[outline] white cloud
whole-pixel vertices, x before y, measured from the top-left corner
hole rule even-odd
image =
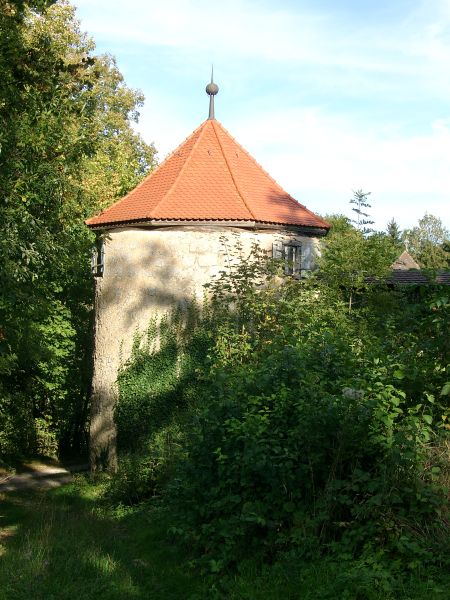
[[[283,3],[267,3],[244,0],[228,0],[227,4],[202,0],[129,0],[125,3],[106,0],[77,0],[77,4],[83,13],[83,23],[94,35],[156,47],[188,48],[192,51],[226,53],[234,55],[251,56],[288,63],[296,62],[385,72],[412,71],[418,67],[417,59],[435,61],[448,60],[450,51],[449,34],[450,16],[447,2],[422,5],[412,2],[410,12],[405,14],[404,19],[391,24],[367,23],[362,26],[339,16],[338,5],[335,11],[320,12],[311,2],[299,2],[297,9],[283,7]]]
[[[354,15],[346,3],[330,3],[330,10],[320,11],[312,0],[300,0],[289,7],[282,1],[229,0],[226,4],[204,0],[129,0],[124,2],[78,0],[83,26],[110,51],[124,60],[130,75],[144,60],[153,61],[146,77],[138,82],[147,97],[139,128],[147,141],[154,141],[162,159],[199,124],[197,100],[186,89],[186,79],[197,82],[199,66],[213,60],[220,65],[220,114],[230,131],[290,193],[318,212],[346,212],[353,188],[372,191],[373,214],[380,228],[394,215],[403,227],[412,225],[427,211],[439,215],[450,227],[450,78],[450,0],[412,0],[405,4],[405,13],[386,1],[387,11],[396,8],[394,18],[366,20],[363,8]],[[259,100],[250,106],[247,95],[258,86]]]
[[[238,139],[279,182],[287,191],[319,212],[349,212],[348,202],[353,190],[359,188],[372,192],[373,214],[376,218],[378,227],[384,228],[387,214],[395,216],[404,227],[410,226],[427,211],[438,215],[449,225],[450,218],[450,121],[437,120],[429,124],[428,132],[401,138],[395,131],[380,131],[375,127],[356,128],[348,118],[331,117],[316,109],[304,110],[300,109],[281,114],[259,114],[238,122],[234,126],[239,133]],[[317,203],[311,205],[310,196]]]
[[[88,0],[78,0],[77,4],[86,14],[82,22],[94,33],[154,46],[182,47],[195,48],[202,51],[214,48],[226,48],[234,53],[255,54],[271,57],[284,57],[294,50],[296,54],[308,52],[315,35],[316,23],[320,18],[306,15],[293,21],[291,13],[278,9],[268,9],[251,1],[229,0],[227,4],[211,2],[207,0],[168,0],[164,2],[137,0],[131,0],[126,3],[111,3],[107,0],[97,0],[94,5]],[[300,25],[301,36],[294,29]]]
[[[321,213],[340,212],[350,214],[349,200],[353,190],[361,188],[365,191],[371,191],[372,215],[376,221],[376,227],[383,229],[390,218],[394,216],[402,227],[412,227],[426,211],[441,217],[446,225],[450,226],[450,120],[437,120],[430,123],[427,131],[423,134],[400,137],[395,130],[380,130],[375,127],[356,128],[350,118],[332,117],[315,108],[291,110],[283,113],[259,113],[235,119],[224,126],[287,191],[310,208]],[[162,159],[191,133],[189,122],[174,119],[162,110],[162,98],[161,107],[155,111],[159,118],[145,118],[140,127],[145,137],[152,135]]]

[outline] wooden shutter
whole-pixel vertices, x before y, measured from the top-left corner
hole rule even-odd
[[[103,241],[103,239],[100,243],[99,253],[98,272],[98,276],[103,276],[104,268],[104,267],[105,245]]]
[[[94,276],[96,274],[97,266],[97,252],[98,254],[97,248],[98,247],[94,246],[91,251],[91,271]]]
[[[275,259],[282,259],[283,257],[283,243],[279,241],[275,241],[277,242],[273,242],[272,249],[272,258]]]
[[[293,248],[294,252],[294,256],[293,273],[295,275],[301,276],[302,264],[302,246],[299,244]]]
[[[284,250],[285,266],[285,274],[288,275],[293,274],[294,256],[295,249],[292,245],[286,244],[283,249]]]
[[[95,246],[93,247],[91,255],[91,270],[94,276],[103,276],[104,268],[104,255],[105,253],[103,240],[98,239]]]

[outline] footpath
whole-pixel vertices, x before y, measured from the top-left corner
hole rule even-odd
[[[12,492],[30,489],[47,489],[59,487],[70,482],[74,473],[86,471],[89,467],[86,465],[75,465],[67,467],[55,464],[47,464],[43,462],[34,461],[22,472],[8,475],[0,476],[0,493]]]

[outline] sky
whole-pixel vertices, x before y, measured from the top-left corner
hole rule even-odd
[[[142,90],[146,98],[137,129],[145,140],[155,144],[160,162],[208,117],[208,98],[205,92],[212,64],[219,93],[215,98],[216,118],[293,197],[321,216],[332,213],[352,214],[349,202],[355,190],[371,191],[369,213],[380,231],[393,217],[402,229],[413,227],[426,212],[437,215],[450,230],[450,0],[226,0],[74,0],[81,25],[96,41],[96,52],[113,54],[128,86]]]

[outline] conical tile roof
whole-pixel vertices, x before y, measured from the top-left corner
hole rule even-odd
[[[136,223],[150,221],[229,221],[301,226],[324,229],[329,229],[330,225],[300,204],[284,191],[232,137],[219,122],[213,119],[207,119],[156,169],[126,196],[98,215],[87,220],[86,224],[91,227]]]

